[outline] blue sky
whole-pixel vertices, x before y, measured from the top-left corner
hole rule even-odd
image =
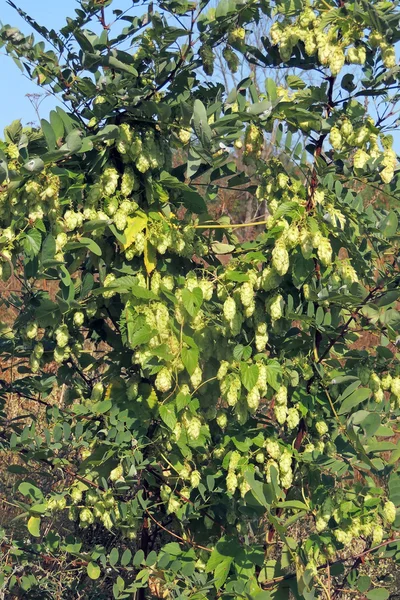
[[[0,97],[0,137],[5,126],[14,120],[23,117],[23,124],[33,121],[37,122],[36,114],[26,94],[44,93],[39,87],[26,78],[11,59],[5,55],[4,49],[0,49],[0,72],[2,77],[3,91]],[[77,4],[75,0],[39,0],[35,2],[31,0],[15,0],[15,4],[28,13],[40,23],[50,28],[58,29],[65,24],[65,17],[73,14]],[[9,6],[5,0],[0,0],[0,20],[3,25],[8,24],[20,28],[23,33],[31,33],[30,27],[19,16],[14,9]],[[44,118],[55,104],[54,98],[48,97],[43,101],[40,111]]]
[[[4,49],[0,49],[0,69],[2,85],[2,93],[0,97],[0,139],[4,128],[15,119],[22,119],[23,124],[39,121],[27,94],[43,94],[44,90],[25,77],[16,65],[13,60],[5,55]],[[15,4],[26,12],[40,24],[58,31],[65,23],[66,16],[74,16],[75,8],[79,7],[79,3],[75,0],[14,0]],[[28,34],[32,32],[30,26],[23,21],[15,10],[7,4],[6,0],[0,0],[0,21],[3,25],[7,24],[18,27],[23,33]],[[53,96],[48,96],[43,101],[40,107],[40,116],[44,119],[57,103]],[[133,5],[132,0],[119,0],[118,8],[125,9]],[[39,35],[35,33],[35,38],[39,39]]]

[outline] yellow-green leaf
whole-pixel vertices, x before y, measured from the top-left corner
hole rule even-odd
[[[28,521],[27,527],[30,534],[35,537],[40,537],[40,527],[41,519],[38,517],[33,517],[32,515]]]
[[[94,580],[97,580],[100,576],[101,571],[99,565],[93,562],[90,562],[87,566],[87,573],[90,578]]]
[[[124,231],[124,234],[126,238],[126,243],[122,245],[123,250],[125,250],[133,244],[138,233],[142,231],[146,227],[147,223],[147,215],[139,210],[134,217],[127,217],[127,226]]]
[[[157,261],[156,254],[156,250],[152,244],[147,240],[146,241],[146,242],[144,250],[144,261],[147,272],[149,275],[156,267]]]

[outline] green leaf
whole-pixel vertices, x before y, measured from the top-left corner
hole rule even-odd
[[[189,189],[187,190],[183,190],[182,195],[182,203],[187,209],[193,213],[199,214],[207,212],[207,207],[203,198],[198,192]]]
[[[130,275],[126,275],[128,276],[119,277],[108,286],[106,287],[97,288],[95,291],[96,294],[101,294],[108,290],[114,290],[118,293],[130,293],[134,296],[139,299],[147,300],[156,299],[156,295],[152,291],[138,285],[136,277]]]
[[[54,256],[56,252],[56,244],[55,239],[50,233],[45,239],[42,246],[41,259],[42,263],[45,261],[53,259]]]
[[[40,299],[40,303],[36,310],[36,316],[39,326],[42,327],[54,326],[59,321],[60,315],[60,311],[59,306],[48,298],[45,297]]]
[[[230,254],[231,253],[235,250],[235,246],[234,245],[218,242],[212,242],[211,246],[214,253],[218,255]]]
[[[210,144],[212,136],[212,131],[208,123],[208,119],[206,109],[203,103],[199,99],[195,99],[193,107],[193,127],[197,135],[200,142],[202,143],[203,147],[207,148]]]
[[[94,286],[94,278],[92,274],[91,273],[87,273],[83,278],[82,285],[80,292],[80,296],[82,299],[87,297],[88,295],[92,290]]]
[[[59,149],[63,151],[64,147],[72,154],[75,153],[81,149],[82,145],[82,132],[79,130],[75,130],[67,135],[66,140],[66,144]]]
[[[396,507],[400,506],[400,475],[397,473],[392,473],[390,476],[388,485],[389,489],[389,499],[394,503]]]
[[[203,300],[203,296],[202,292],[200,288],[195,288],[191,291],[186,288],[182,289],[182,302],[184,307],[191,317],[195,317],[199,310],[201,306]]]
[[[267,381],[268,385],[272,387],[276,391],[280,388],[280,381],[282,373],[282,369],[280,363],[274,359],[267,362],[266,366],[267,370]]]
[[[268,99],[271,102],[275,102],[277,99],[277,91],[276,82],[271,78],[266,78],[265,83],[265,88]]]
[[[97,256],[101,256],[102,255],[102,251],[100,247],[95,241],[90,238],[84,237],[79,238],[79,243],[84,246],[88,248],[91,252]]]
[[[186,369],[191,376],[198,365],[199,353],[198,349],[192,348],[187,348],[183,347],[181,354],[182,361]]]
[[[234,12],[236,9],[236,5],[234,1],[232,0],[220,0],[217,5],[215,15],[217,19],[222,18],[220,17],[225,17],[230,13]]]
[[[31,512],[39,514],[44,514],[47,510],[47,505],[46,503],[42,503],[40,504],[36,504],[31,506],[30,509]]]
[[[44,119],[42,119],[41,122],[41,127],[46,140],[47,145],[49,150],[53,150],[57,148],[56,140],[56,136],[50,123]]]
[[[366,594],[366,598],[369,600],[386,600],[390,597],[389,591],[385,588],[375,588]]]
[[[167,189],[176,189],[181,191],[181,203],[189,210],[197,214],[205,213],[207,209],[204,199],[198,192],[165,171],[161,171],[159,179],[160,183]]]
[[[235,360],[239,361],[244,360],[244,361],[248,360],[251,356],[252,352],[252,350],[250,346],[244,346],[241,344],[236,345],[233,350],[233,355],[235,359]]]
[[[27,525],[29,533],[33,536],[36,537],[40,537],[40,527],[41,521],[40,517],[37,517],[31,516],[28,521]]]
[[[144,562],[145,558],[145,556],[143,550],[139,549],[135,554],[133,560],[133,566],[137,567],[138,566]]]
[[[274,498],[271,495],[272,487],[265,484],[255,479],[254,475],[255,474],[247,470],[244,475],[247,482],[250,486],[252,494],[257,503],[265,508],[268,508],[270,504],[269,499],[271,502]],[[268,500],[267,498],[265,492],[268,490],[269,496]]]
[[[45,165],[42,159],[38,157],[31,159],[24,164],[23,167],[26,170],[30,173],[38,173],[42,171],[44,169]]]
[[[184,408],[190,403],[191,397],[189,394],[185,394],[181,392],[177,395],[175,400],[176,404],[176,409],[179,413]]]
[[[85,221],[82,228],[84,232],[91,232],[105,227],[109,222],[101,219],[97,219],[95,220],[89,221]],[[110,228],[112,227],[111,225]]]
[[[294,90],[303,89],[306,87],[306,83],[299,77],[295,75],[290,75],[286,76],[286,81],[289,87]]]
[[[73,118],[71,114],[67,113],[59,106],[57,106],[56,109],[58,116],[61,118],[64,125],[65,132],[68,134],[75,129],[76,129],[77,125],[77,119]]]
[[[357,582],[357,588],[361,593],[365,593],[369,588],[371,584],[371,579],[370,577],[366,575],[361,575],[363,576],[360,576]]]
[[[114,125],[110,124],[108,125],[107,125],[100,131],[95,135],[90,137],[91,141],[95,142],[98,141],[102,141],[115,139],[118,137],[119,133],[119,129],[117,125]]]
[[[109,557],[109,563],[112,567],[115,566],[118,562],[119,558],[119,554],[118,549],[114,547],[111,551]]]
[[[123,566],[127,566],[129,563],[132,557],[132,553],[130,549],[128,547],[123,553],[121,559],[121,565]]]
[[[88,138],[83,138],[82,141],[82,145],[80,149],[79,150],[79,154],[82,154],[90,151],[93,150],[93,142]]]
[[[259,375],[259,370],[257,365],[249,365],[243,361],[240,365],[240,371],[241,381],[245,388],[250,391],[254,388],[257,382]]]
[[[120,60],[114,55],[102,55],[89,52],[85,52],[85,56],[86,62],[90,61],[90,64],[98,66],[109,67],[115,71],[119,72],[126,73],[135,77],[138,75],[137,70],[130,64],[128,64]]]
[[[277,506],[279,508],[295,508],[309,512],[310,510],[308,506],[303,502],[296,500],[292,500],[290,501],[286,501],[278,503]]]
[[[323,307],[319,306],[317,309],[315,316],[315,320],[317,325],[319,326],[323,323],[325,314]]]
[[[270,101],[266,99],[263,100],[255,103],[249,106],[247,110],[248,113],[254,115],[259,115],[263,113],[264,117],[265,116],[269,115],[272,111],[272,105]]]
[[[98,564],[94,562],[89,562],[86,569],[87,571],[88,576],[93,580],[97,580],[100,576],[101,572],[100,568]]]
[[[186,190],[194,191],[186,184],[182,182],[176,177],[165,171],[162,171],[159,176],[159,180],[163,187],[171,189]]]
[[[371,390],[368,388],[362,388],[355,391],[346,398],[342,403],[338,412],[339,415],[348,414],[353,408],[357,406],[362,402],[369,398],[371,394]],[[339,396],[338,401],[342,400]]]
[[[398,228],[399,224],[397,215],[394,211],[390,211],[386,217],[382,222],[380,226],[381,231],[384,236],[389,238],[393,236],[398,232]]]
[[[133,348],[140,345],[145,344],[150,341],[151,338],[154,337],[154,332],[147,324],[139,329],[131,333],[131,329],[128,327],[128,340],[131,347]]]
[[[102,401],[101,401],[91,405],[91,409],[94,414],[104,414],[110,410],[112,406],[112,401],[107,399]]]
[[[391,308],[384,311],[380,318],[381,324],[386,324],[390,326],[396,332],[400,332],[400,315],[398,309]]]
[[[8,162],[7,156],[5,155],[3,151],[0,150],[0,183],[3,183],[5,179],[9,177]],[[5,241],[7,240],[3,240],[1,241]]]
[[[295,158],[298,159],[302,156],[303,150],[303,146],[302,142],[298,142],[298,143],[295,148],[293,153]]]
[[[361,423],[362,426],[365,432],[368,437],[372,437],[377,431],[381,424],[381,420],[379,414],[375,413],[370,413]]]
[[[234,271],[228,270],[225,276],[225,279],[231,281],[240,282],[244,282],[249,280],[249,276],[247,274],[238,272],[239,271]]]
[[[312,259],[305,259],[300,252],[297,253],[293,262],[292,272],[293,278],[293,282],[296,288],[300,288],[305,282],[309,277],[313,267],[314,263]]]
[[[381,307],[390,305],[397,301],[400,295],[400,290],[390,290],[392,291],[387,291],[382,294],[376,302],[376,305]]]
[[[17,143],[19,138],[20,138],[22,131],[22,126],[20,118],[15,120],[13,120],[11,124],[4,129],[4,136],[5,140],[9,143]]]
[[[227,578],[232,562],[240,549],[234,539],[225,538],[221,538],[216,545],[211,554],[206,566],[206,573],[214,572],[214,584],[216,589],[220,589],[224,584]]]
[[[42,237],[40,231],[35,229],[28,230],[23,239],[23,245],[24,249],[28,256],[32,257],[37,256],[39,252],[41,247]]]
[[[64,135],[64,126],[63,121],[59,115],[56,111],[52,110],[50,113],[50,123],[56,139],[57,140],[61,139]]]
[[[40,489],[30,482],[24,481],[19,485],[18,490],[23,496],[28,497],[35,502],[39,502],[43,500],[43,494]]]
[[[11,473],[18,474],[25,474],[29,473],[28,469],[19,465],[10,465],[7,467],[7,471]]]
[[[132,285],[129,289],[130,293],[136,297],[137,298],[147,300],[152,300],[156,299],[156,295],[152,291],[142,287],[138,285]],[[121,280],[116,280],[119,281]]]
[[[165,404],[159,407],[159,413],[161,418],[166,425],[169,429],[173,430],[177,422],[177,419],[175,411],[175,407],[173,403]]]
[[[214,572],[214,584],[216,589],[219,590],[224,584],[229,574],[230,568],[234,558],[228,557],[223,560],[223,561],[219,563]]]
[[[76,40],[83,51],[91,52],[95,52],[92,44],[88,38],[85,34],[86,32],[76,29],[73,34]]]
[[[276,221],[282,217],[286,215],[295,216],[299,215],[299,207],[298,203],[294,202],[285,202],[281,204],[280,204],[278,208],[274,213],[274,220]]]
[[[349,396],[354,392],[354,390],[358,389],[361,384],[360,380],[356,377],[353,377],[351,380],[349,377],[345,378],[342,378],[338,377],[340,378],[335,378],[332,383],[343,383],[348,381],[352,381],[352,383],[345,388],[345,389],[338,399],[338,401],[339,401],[343,400]]]
[[[350,92],[354,91],[356,89],[356,85],[354,83],[354,74],[348,73],[342,77],[341,83],[341,87],[347,91]]]
[[[156,563],[157,559],[157,554],[153,549],[146,558],[146,566],[152,566]]]
[[[262,591],[258,591],[254,594],[252,596],[251,600],[273,600],[278,598],[274,592],[274,596],[271,596],[271,593],[267,591],[263,590]],[[281,600],[284,600],[282,596]],[[286,594],[286,598],[288,597]],[[279,592],[279,590],[276,591]]]

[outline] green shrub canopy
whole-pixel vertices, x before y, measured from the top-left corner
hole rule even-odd
[[[91,598],[284,599],[342,598],[344,588],[372,600],[386,600],[389,583],[373,575],[380,558],[398,558],[396,507],[400,505],[399,450],[396,437],[400,405],[400,371],[396,343],[399,332],[398,206],[400,182],[391,132],[396,126],[399,74],[394,48],[400,36],[398,2],[221,0],[215,8],[182,0],[145,3],[123,12],[110,0],[83,2],[59,33],[41,26],[19,10],[44,42],[7,25],[0,30],[0,43],[28,77],[58,96],[60,105],[36,129],[13,122],[0,143],[0,268],[4,284],[0,346],[3,408],[0,433],[12,485],[11,499],[17,520],[3,529],[2,587],[7,597]],[[262,219],[243,223],[210,214],[209,205],[225,193],[246,194],[264,207]],[[230,90],[213,73],[215,54],[228,70],[244,69],[244,78]],[[261,67],[271,74],[261,90],[252,70]],[[249,38],[261,23],[268,26],[258,47]],[[287,68],[286,87],[276,86],[273,74]],[[21,404],[17,418],[10,418],[8,410]],[[269,140],[275,151],[267,156],[263,148]],[[249,240],[242,234],[250,225],[255,233]],[[359,569],[365,555],[371,569]]]

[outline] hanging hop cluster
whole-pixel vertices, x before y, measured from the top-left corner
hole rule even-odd
[[[366,61],[368,46],[364,39],[365,33],[361,24],[359,25],[353,20],[345,22],[341,19],[336,22],[332,21],[327,25],[323,13],[319,14],[309,6],[302,11],[301,15],[294,20],[286,18],[282,21],[275,21],[270,30],[270,38],[273,45],[279,46],[279,51],[282,61],[286,62],[290,60],[295,46],[301,44],[307,56],[317,56],[319,63],[323,66],[329,67],[332,75],[337,76],[346,63],[360,65],[364,65]],[[372,31],[367,41],[372,48],[380,47],[383,65],[388,69],[396,66],[395,48],[387,42],[382,34]]]
[[[355,127],[347,117],[343,116],[330,131],[329,140],[332,147],[335,151],[342,152],[348,152],[355,147],[357,148],[353,156],[353,167],[356,174],[363,171],[370,160],[371,164],[371,170],[374,171],[375,165],[379,170],[379,175],[383,183],[387,184],[392,181],[397,163],[397,156],[392,147],[393,139],[391,135],[378,134],[374,123],[371,117],[367,117],[365,121]]]

